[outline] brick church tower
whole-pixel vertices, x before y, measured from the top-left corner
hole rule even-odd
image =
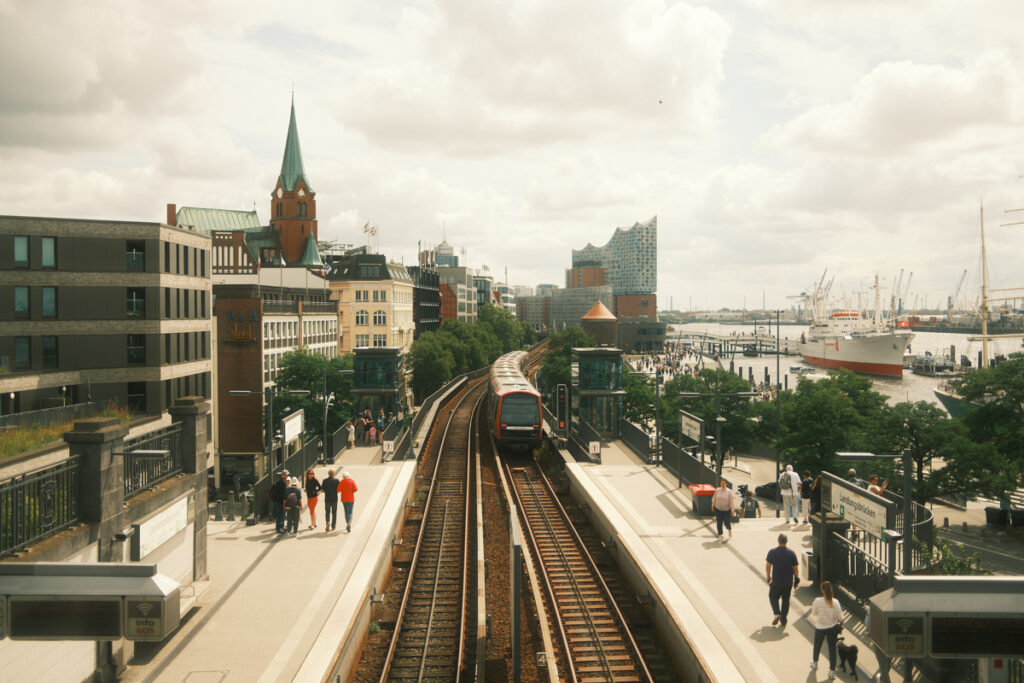
[[[269,225],[271,232],[277,232],[286,264],[299,264],[311,236],[314,244],[317,238],[316,203],[315,194],[305,176],[297,130],[293,97],[286,143],[280,174],[271,196],[271,216]]]

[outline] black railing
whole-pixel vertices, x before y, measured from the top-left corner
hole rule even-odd
[[[717,475],[714,469],[686,451],[667,438],[662,437],[662,465],[671,472],[688,484],[715,484]]]
[[[19,476],[0,484],[0,556],[12,553],[79,521],[80,516],[78,490],[79,460],[77,456],[72,456],[59,464]]]
[[[296,301],[278,300],[265,300],[263,303],[263,313],[266,314],[298,313],[298,304]]]
[[[107,404],[102,401],[89,402],[30,411],[0,416],[0,428],[12,427],[20,429],[24,429],[34,426],[48,426],[52,424],[67,424],[79,419],[92,417],[101,412]]]
[[[123,446],[124,462],[124,495],[126,499],[137,493],[177,474],[182,471],[181,425],[175,424],[124,442]]]

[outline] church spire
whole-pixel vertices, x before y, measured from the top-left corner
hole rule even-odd
[[[299,179],[303,180],[308,190],[313,192],[305,176],[297,129],[294,105],[294,93],[292,97],[291,111],[286,143],[279,180],[283,189],[288,192],[294,191],[296,184]]]

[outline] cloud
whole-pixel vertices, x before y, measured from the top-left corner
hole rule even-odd
[[[993,145],[998,138],[1000,128],[1024,124],[1024,101],[1021,94],[1022,80],[1016,66],[1003,53],[989,52],[961,68],[905,61],[880,64],[858,81],[847,101],[813,107],[790,122],[770,132],[766,140],[777,149],[793,148],[816,154],[839,154],[874,157],[891,157],[923,148],[948,150],[977,145],[979,135]]]
[[[408,13],[402,30],[410,53],[407,60],[367,69],[339,114],[342,120],[383,146],[408,151],[436,150],[453,155],[487,156],[526,145],[609,136],[694,136],[712,126],[722,72],[721,60],[729,34],[728,25],[712,10],[679,3],[667,7],[657,0],[624,4],[608,0],[547,3],[518,0],[505,3],[439,2],[435,14]]]

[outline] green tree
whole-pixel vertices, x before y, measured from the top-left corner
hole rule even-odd
[[[721,451],[723,456],[729,448],[743,448],[749,445],[757,432],[756,413],[750,398],[724,395],[719,396],[687,397],[679,396],[684,392],[731,394],[750,391],[749,383],[734,373],[715,368],[706,368],[694,375],[677,375],[665,385],[661,405],[662,432],[670,439],[683,446],[680,428],[679,411],[682,410],[704,420],[706,436],[715,437],[717,429],[717,419],[720,415],[724,420],[721,425]]]
[[[304,410],[304,430],[307,436],[318,436],[323,434],[325,396],[334,395],[327,413],[327,430],[329,435],[340,428],[354,413],[352,394],[352,374],[343,374],[339,371],[351,371],[354,357],[350,354],[328,358],[301,348],[284,354],[281,358],[275,383],[277,391],[274,398],[274,424],[278,425],[280,419],[300,408]],[[288,391],[303,390],[310,392],[308,396],[289,395]]]
[[[456,361],[452,350],[455,340],[450,334],[435,331],[422,334],[413,344],[410,351],[411,365],[413,374],[412,387],[417,402],[421,402],[455,376]]]
[[[564,384],[571,387],[571,348],[591,348],[596,345],[596,341],[580,328],[573,326],[551,336],[548,347],[548,351],[542,363],[538,374],[540,387],[544,402],[550,410],[555,411],[555,395],[557,384]]]
[[[980,368],[966,375],[957,382],[959,392],[968,402],[968,410],[962,419],[972,440],[979,443],[989,443],[1016,469],[1018,481],[1024,468],[1024,354],[1014,353],[1009,359],[989,368]]]
[[[626,392],[623,407],[623,414],[626,420],[644,426],[655,419],[653,407],[656,403],[654,378],[640,375],[635,375],[625,372],[623,380],[623,385]]]
[[[507,310],[491,305],[484,305],[478,311],[478,325],[489,328],[501,344],[501,353],[506,353],[523,348],[525,335],[524,325],[519,322],[512,313]]]

